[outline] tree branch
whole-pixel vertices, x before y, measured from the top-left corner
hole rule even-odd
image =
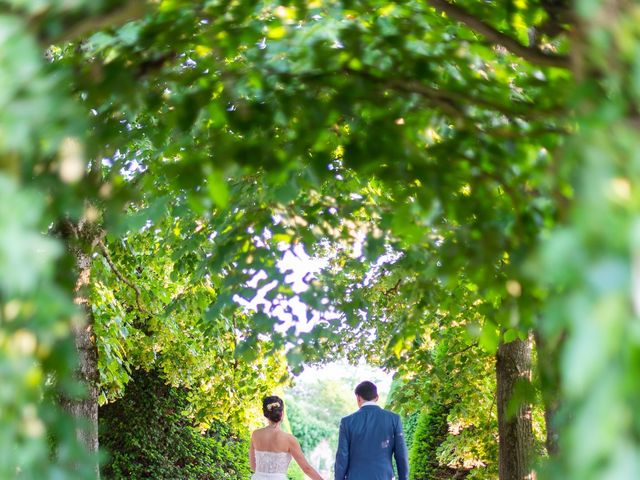
[[[447,0],[427,0],[435,9],[443,12],[451,19],[464,24],[471,29],[482,35],[494,43],[501,45],[512,53],[532,63],[545,66],[567,69],[571,68],[569,56],[548,54],[536,48],[525,46],[512,37],[501,32],[468,12],[464,9],[451,3]]]
[[[387,290],[383,292],[384,295],[388,297],[389,296],[392,294],[396,294],[399,290],[402,280],[402,278],[399,278],[394,286]]]
[[[147,314],[152,314],[142,305],[141,298],[141,293],[139,288],[132,282],[123,275],[116,266],[113,261],[108,250],[104,244],[104,243],[101,239],[98,244],[101,253],[107,262],[110,268],[119,280],[132,289],[135,293],[136,300],[136,304],[140,312]]]
[[[562,112],[557,109],[545,110],[536,110],[534,104],[513,102],[509,105],[505,105],[498,102],[472,96],[465,93],[435,88],[413,79],[391,78],[383,78],[366,71],[349,69],[344,69],[345,72],[379,83],[388,88],[398,91],[417,94],[429,99],[433,104],[455,118],[466,119],[463,109],[464,105],[472,105],[503,114],[507,117],[518,117],[526,119],[537,118],[541,116],[548,117]]]
[[[451,353],[447,356],[451,357],[459,355],[479,345],[477,341],[467,346],[456,352],[452,353]]]
[[[146,0],[130,0],[120,7],[112,11],[100,16],[95,16],[86,18],[68,27],[65,32],[51,39],[46,40],[47,46],[52,45],[70,42],[78,39],[96,31],[109,27],[117,27],[129,22],[140,19],[147,11]]]

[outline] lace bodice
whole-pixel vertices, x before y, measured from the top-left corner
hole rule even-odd
[[[286,474],[292,457],[288,452],[275,452],[259,451],[255,450],[256,466],[256,473],[282,474]]]

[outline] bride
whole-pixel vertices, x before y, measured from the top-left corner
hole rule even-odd
[[[254,473],[251,480],[287,480],[287,471],[291,458],[295,459],[305,474],[313,480],[323,480],[316,470],[307,462],[299,444],[295,437],[282,431],[280,427],[284,413],[284,401],[278,396],[268,396],[263,401],[263,413],[270,423],[267,427],[254,431],[251,437],[250,450],[250,465]]]

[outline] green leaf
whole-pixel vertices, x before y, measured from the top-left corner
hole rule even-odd
[[[229,201],[229,189],[226,181],[221,172],[213,170],[207,177],[207,185],[210,197],[219,208],[226,208]]]
[[[510,343],[519,338],[519,331],[515,329],[507,329],[504,333],[503,337],[504,343]]]
[[[492,322],[486,321],[482,328],[482,330],[479,339],[479,343],[482,348],[488,353],[496,353],[498,346],[500,337],[499,336],[499,330],[497,326]]]

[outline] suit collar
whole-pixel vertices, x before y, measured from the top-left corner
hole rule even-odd
[[[369,407],[375,407],[380,408],[378,404],[377,403],[373,401],[368,401],[370,402],[364,402],[360,407],[360,408]]]

